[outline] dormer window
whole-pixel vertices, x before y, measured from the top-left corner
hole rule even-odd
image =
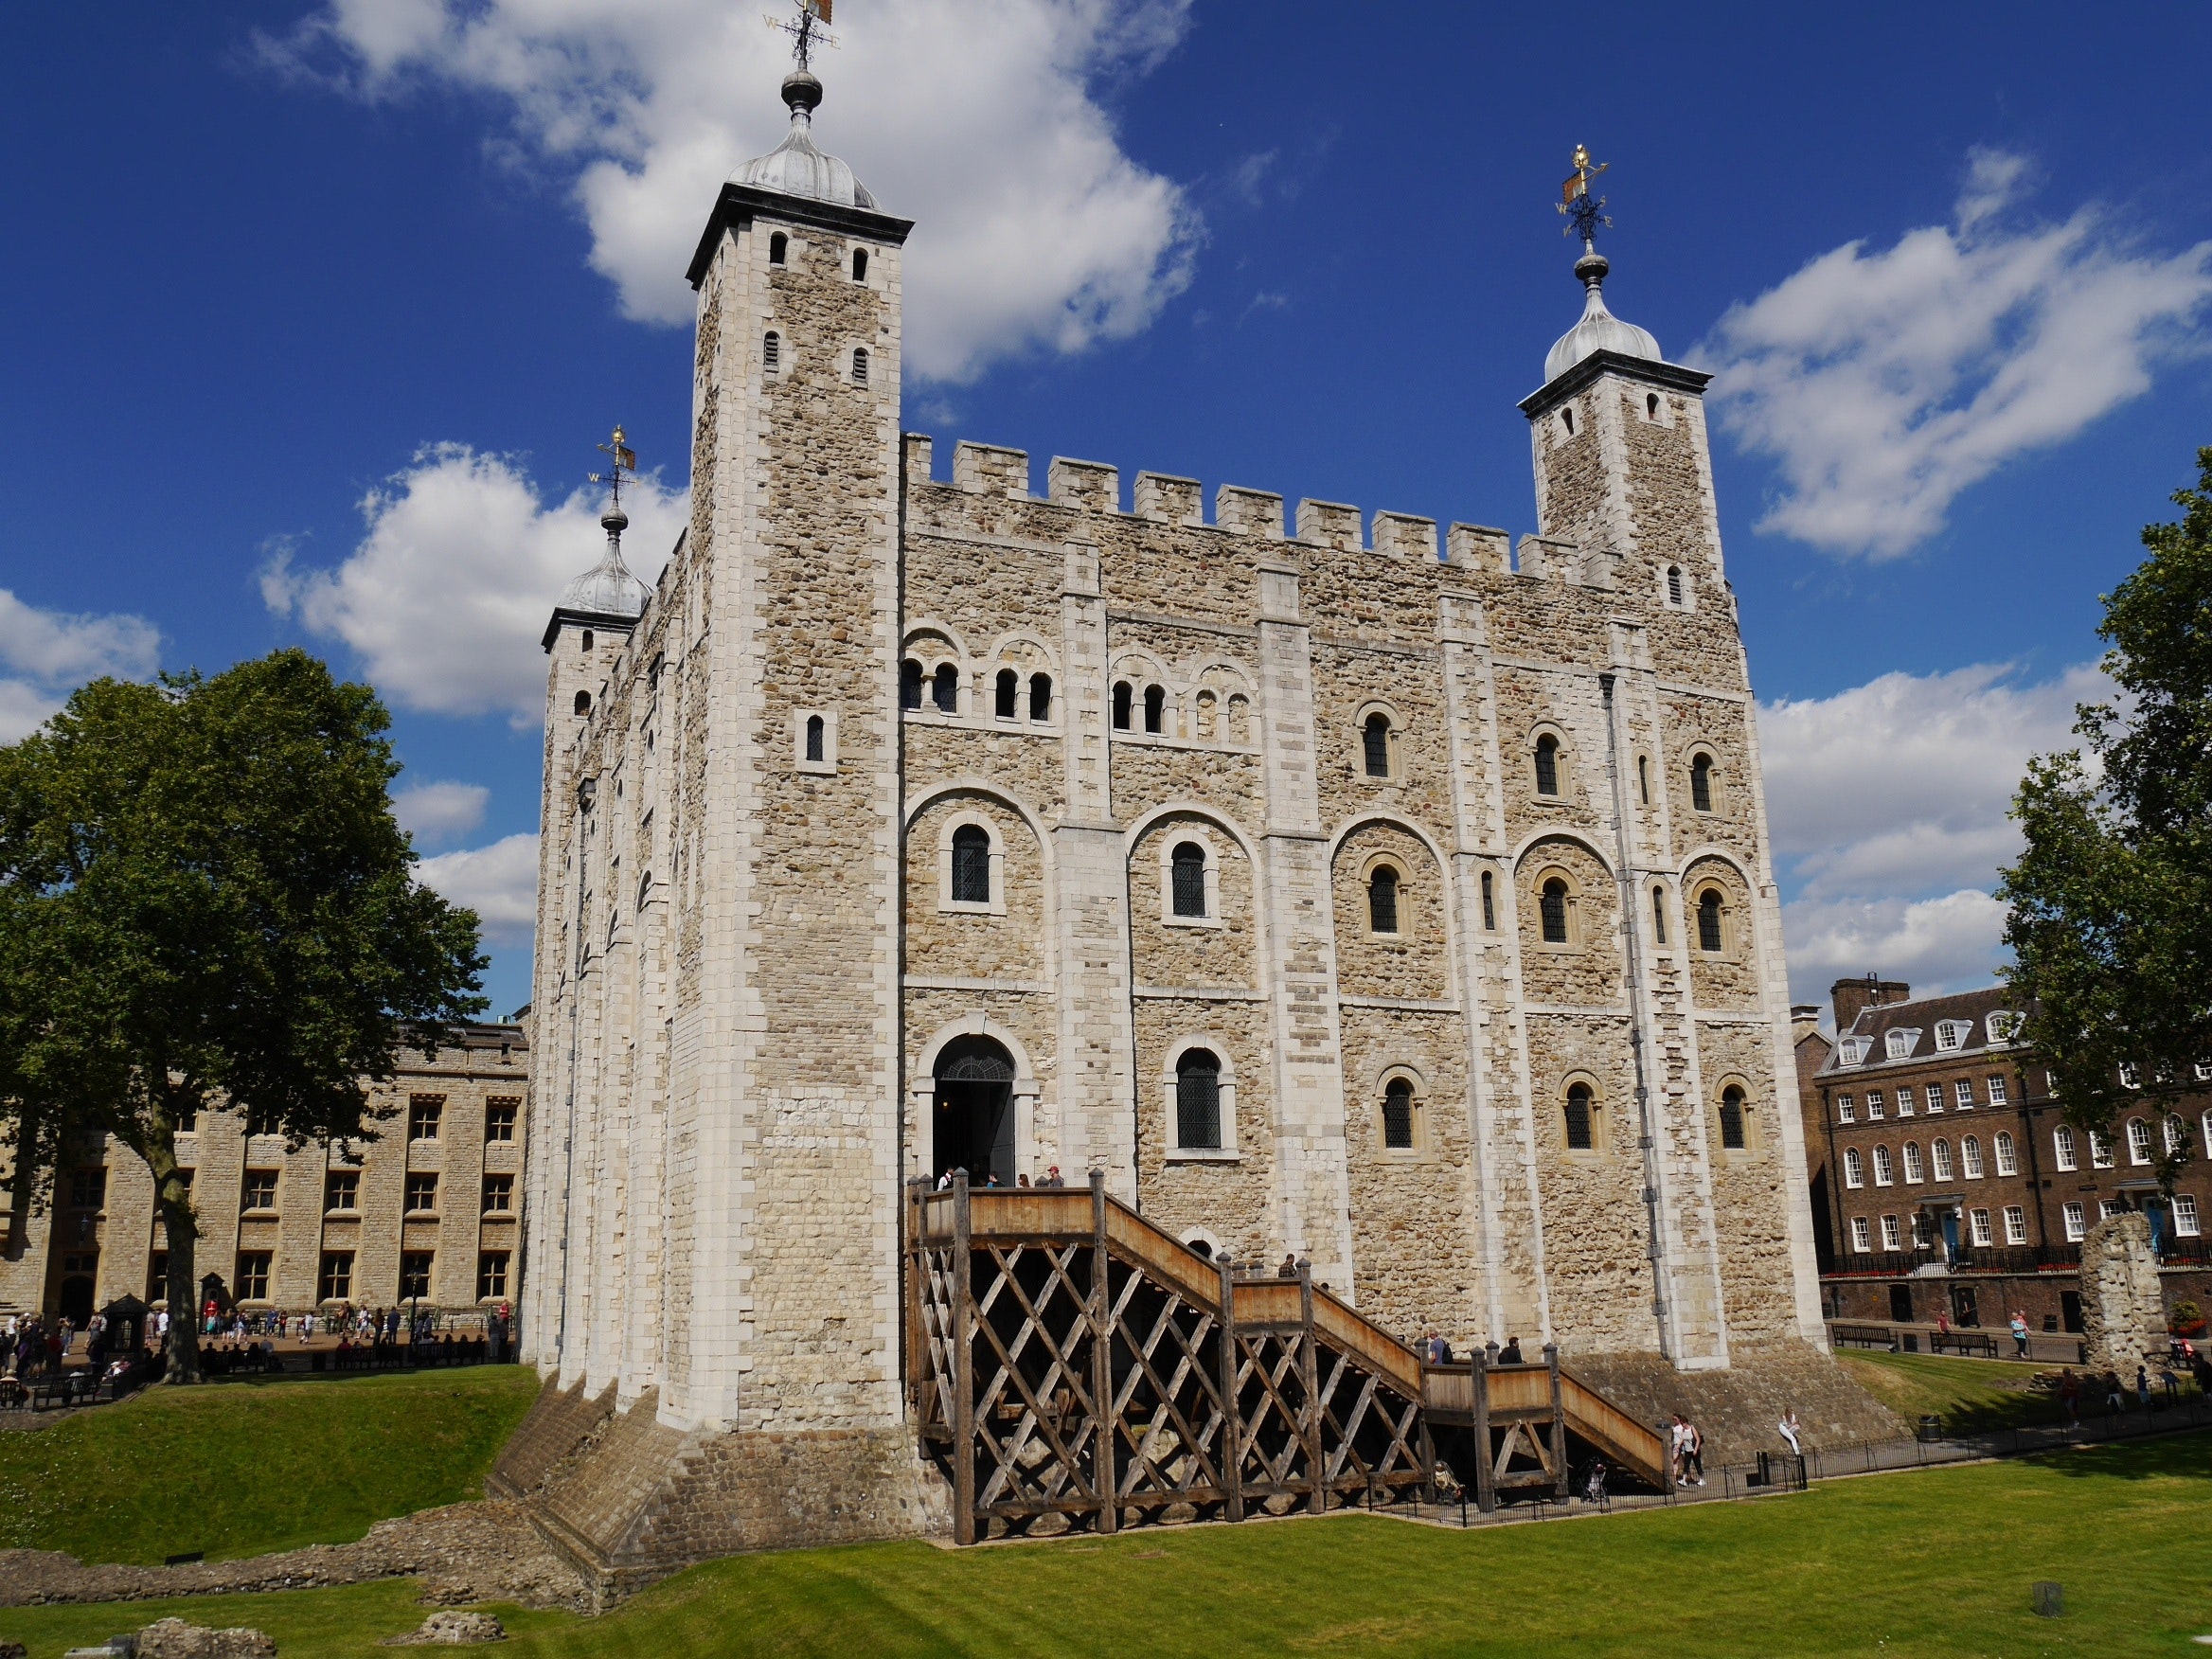
[[[1919,1034],[1918,1028],[1894,1028],[1885,1035],[1887,1059],[1898,1060],[1909,1058],[1917,1046]]]
[[[1971,1027],[1970,1022],[1959,1020],[1937,1021],[1934,1028],[1936,1048],[1940,1051],[1952,1051],[1960,1048]]]
[[[1843,1066],[1856,1066],[1864,1062],[1871,1041],[1862,1037],[1851,1037],[1841,1040],[1837,1049],[1837,1062]]]
[[[2122,1061],[2118,1066],[2119,1080],[2123,1086],[2132,1089],[2139,1088],[2142,1084],[2138,1067],[2132,1062]]]
[[[1987,1015],[1986,1027],[1989,1044],[2010,1044],[2019,1028],[2024,1016],[2016,1012],[2000,1010]]]

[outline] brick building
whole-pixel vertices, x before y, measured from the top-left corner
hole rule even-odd
[[[2011,1036],[2020,1017],[2000,988],[1913,1000],[1908,985],[1871,978],[1840,980],[1831,990],[1837,1035],[1832,1043],[1816,1028],[1817,1007],[1794,1009],[1809,1181],[1827,1313],[1841,1320],[1932,1323],[1942,1312],[1956,1326],[2001,1327],[2018,1308],[2035,1329],[2079,1330],[2079,1240],[2103,1218],[2161,1207],[2150,1163],[2167,1125],[2157,1108],[2124,1114],[2112,1143],[2064,1124],[2046,1072]],[[2167,1301],[2205,1300],[2205,1220],[2212,1215],[2212,1174],[2200,1159],[2186,1167],[2169,1215],[2154,1221]],[[2212,1127],[2212,1093],[2189,1106],[2185,1126],[2200,1150]]]
[[[323,1304],[387,1305],[419,1297],[425,1308],[470,1310],[519,1294],[529,1058],[523,1026],[488,1024],[464,1026],[462,1041],[429,1057],[408,1050],[393,1081],[372,1091],[372,1102],[390,1111],[371,1139],[288,1150],[281,1135],[248,1135],[237,1114],[204,1112],[177,1139],[202,1227],[195,1258],[204,1282],[212,1274],[247,1311],[304,1310]],[[59,1172],[48,1204],[41,1208],[25,1184],[9,1188],[0,1254],[0,1313],[59,1310],[76,1320],[127,1293],[153,1302],[166,1301],[167,1236],[145,1164],[112,1141]]]
[[[559,598],[551,616],[535,1002],[541,1026],[525,1351],[566,1388],[615,1392],[638,1448],[751,1441],[789,1477],[860,1492],[914,1462],[901,1386],[901,1184],[965,1167],[979,1182],[1102,1170],[1110,1191],[1182,1240],[1248,1261],[1295,1254],[1385,1326],[1718,1370],[1824,1345],[1754,703],[1719,535],[1699,374],[1608,312],[1594,249],[1576,265],[1583,309],[1521,407],[1535,466],[1537,535],[1376,512],[1224,484],[1211,498],[1190,478],[1055,457],[1039,493],[1026,455],[901,432],[901,255],[908,230],[811,137],[819,81],[788,79],[791,137],[722,187],[688,273],[698,302],[688,527],[651,589],[623,566],[617,505],[604,559]]]

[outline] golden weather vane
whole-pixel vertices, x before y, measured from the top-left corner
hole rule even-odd
[[[763,15],[768,26],[791,36],[794,42],[794,56],[797,70],[802,73],[811,72],[811,51],[817,46],[836,47],[839,44],[824,27],[831,19],[833,0],[797,0],[797,14],[792,19]]]
[[[608,473],[593,473],[588,475],[591,482],[609,486],[612,490],[614,509],[619,510],[619,493],[626,474],[633,479],[636,473],[636,455],[627,444],[623,427],[617,423],[613,430],[611,442],[596,446],[612,458]]]
[[[1595,230],[1600,225],[1610,227],[1613,223],[1602,211],[1607,204],[1604,197],[1591,198],[1590,187],[1593,180],[1610,167],[1609,163],[1593,163],[1586,146],[1578,143],[1572,156],[1573,171],[1563,183],[1561,201],[1556,209],[1572,221],[1563,234],[1579,235],[1586,244],[1594,246]]]

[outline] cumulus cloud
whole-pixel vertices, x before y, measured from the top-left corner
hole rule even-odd
[[[509,835],[482,847],[461,849],[423,859],[418,866],[418,879],[449,901],[473,909],[480,919],[484,940],[492,946],[527,948],[534,933],[539,837],[532,832]]]
[[[1785,700],[1761,706],[1759,723],[1771,827],[1778,862],[1795,895],[1783,915],[1794,996],[1819,1001],[1834,977],[1872,970],[1934,989],[1986,980],[1997,964],[2003,909],[1989,894],[1997,869],[2019,852],[2019,832],[2007,814],[2030,755],[2072,747],[2076,705],[2107,698],[2114,688],[2095,666],[2078,666],[2051,679],[2030,682],[2008,665],[1980,665],[1923,677],[1895,672],[1825,699]]]
[[[140,679],[152,675],[158,664],[161,635],[153,624],[134,615],[60,613],[27,604],[8,589],[0,589],[0,668],[9,671],[0,675],[0,741],[14,742],[37,728],[61,706],[68,690],[80,683],[103,676]]]
[[[398,823],[420,844],[435,844],[467,832],[481,824],[491,795],[488,787],[440,779],[408,786],[392,795],[392,808]]]
[[[263,599],[278,615],[296,615],[313,633],[351,646],[379,689],[402,707],[454,715],[504,714],[518,727],[542,720],[545,668],[539,643],[553,604],[565,583],[597,562],[604,550],[600,497],[584,488],[548,506],[516,459],[443,443],[419,452],[411,465],[363,499],[366,537],[335,569],[302,568],[289,545],[276,548],[260,576]],[[625,562],[649,585],[657,579],[686,518],[687,497],[647,474],[626,493]]]
[[[818,141],[848,161],[887,211],[917,221],[905,263],[907,367],[922,379],[971,380],[996,358],[1038,348],[1070,351],[1140,330],[1187,280],[1200,227],[1185,189],[1126,155],[1094,91],[1103,80],[1149,71],[1183,37],[1191,0],[879,0],[838,23],[840,48],[816,60],[829,95],[815,124]],[[759,8],[705,0],[329,0],[289,36],[260,42],[267,62],[384,100],[429,81],[487,93],[502,101],[524,152],[567,178],[593,240],[591,264],[614,282],[626,314],[656,323],[688,323],[694,302],[682,277],[717,187],[737,166],[780,142],[786,120],[774,90],[789,64],[786,38],[763,27]]]
[[[2212,294],[2212,241],[2168,255],[2132,243],[2096,204],[2057,223],[2027,223],[2017,213],[2029,169],[2021,156],[1977,150],[1950,225],[1915,228],[1884,251],[1855,241],[1816,259],[1772,290],[1725,312],[1699,351],[1717,371],[1714,392],[1724,428],[1745,448],[1774,460],[1783,486],[1758,525],[1841,554],[1894,558],[1941,530],[1957,495],[2016,456],[2067,440],[2112,409],[2148,391],[2161,360],[2203,350]]]

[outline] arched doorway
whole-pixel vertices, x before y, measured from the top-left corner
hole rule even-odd
[[[994,1174],[1000,1186],[1011,1186],[1015,1180],[1015,1116],[1012,1097],[1015,1067],[1006,1048],[990,1038],[971,1034],[953,1040],[940,1051],[936,1061],[933,1138],[933,1172],[939,1176],[956,1168],[968,1170],[971,1186],[984,1186]]]
[[[73,1256],[65,1261],[66,1275],[60,1282],[58,1302],[60,1313],[75,1328],[81,1329],[87,1324],[94,1310],[95,1283],[92,1263],[98,1258],[88,1256],[80,1259]]]

